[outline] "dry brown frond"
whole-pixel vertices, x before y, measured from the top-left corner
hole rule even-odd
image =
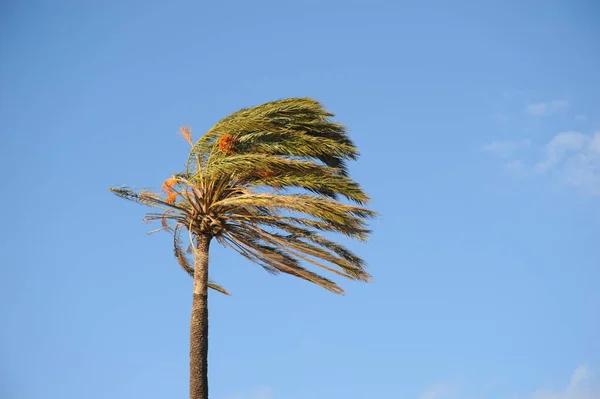
[[[188,126],[182,126],[181,128],[180,126],[179,134],[192,146],[193,144],[192,139],[191,128]]]
[[[163,229],[168,230],[170,229],[167,218],[170,211],[165,211],[160,218],[160,221]]]

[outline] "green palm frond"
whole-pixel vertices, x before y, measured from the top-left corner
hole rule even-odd
[[[110,190],[119,197],[158,209],[159,213],[147,213],[145,221],[160,221],[162,230],[174,234],[174,255],[182,269],[193,278],[194,269],[183,248],[180,234],[186,230],[191,236],[208,235],[273,274],[289,274],[311,282],[337,294],[345,292],[335,283],[303,266],[310,265],[351,280],[370,281],[371,277],[365,270],[365,262],[347,248],[322,236],[323,232],[338,233],[350,238],[366,241],[370,233],[366,222],[378,215],[366,207],[370,198],[349,175],[344,162],[358,158],[358,151],[343,126],[330,120],[333,116],[317,101],[307,98],[292,98],[267,103],[233,113],[220,121],[193,144],[190,128],[182,128],[181,132],[191,148],[184,173],[172,175],[163,185],[163,195],[146,191],[139,192],[121,187]],[[226,290],[211,281],[208,287],[229,295]],[[341,202],[342,197],[354,204]]]
[[[197,161],[207,159],[219,153],[217,141],[224,134],[232,136],[236,142],[236,153],[257,153],[293,156],[318,159],[328,166],[338,168],[346,175],[345,159],[355,160],[359,152],[348,136],[345,127],[330,120],[333,115],[325,110],[319,102],[309,98],[292,98],[267,103],[247,109],[241,110],[221,120],[193,145],[186,167],[186,174],[195,175],[200,169]]]
[[[376,213],[364,207],[343,204],[337,201],[322,197],[303,194],[298,194],[280,195],[268,193],[254,193],[252,194],[243,194],[238,196],[227,198],[212,204],[210,209],[216,213],[223,214],[235,214],[238,208],[247,206],[260,207],[276,213],[281,210],[302,213],[327,223],[342,225],[354,228],[364,228],[366,225],[366,219],[374,218]]]
[[[365,205],[369,200],[368,195],[350,177],[346,176],[337,168],[328,167],[311,162],[258,153],[260,154],[253,154],[233,155],[219,158],[206,167],[210,175],[215,177],[222,176],[232,184],[242,186],[267,186],[280,188],[287,188],[291,187],[302,188],[317,194],[321,194],[334,199],[341,195],[354,202]]]

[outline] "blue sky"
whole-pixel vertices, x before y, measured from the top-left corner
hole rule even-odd
[[[373,284],[343,284],[349,293],[341,298],[291,277],[274,277],[215,244],[211,252],[211,276],[234,293],[232,297],[211,295],[210,386],[213,399],[387,398],[600,399],[600,245],[600,52],[600,4],[591,0],[521,1],[256,1],[251,2],[5,1],[0,7],[0,131],[2,184],[0,310],[0,396],[8,398],[183,398],[187,396],[188,340],[191,282],[172,259],[170,236],[145,234],[153,227],[140,223],[145,210],[109,195],[107,187],[122,184],[153,188],[182,168],[188,148],[176,134],[179,125],[191,125],[197,137],[226,113],[282,97],[311,96],[323,102],[350,130],[363,155],[350,171],[373,197],[372,207],[381,213],[370,243],[350,245],[369,262]]]

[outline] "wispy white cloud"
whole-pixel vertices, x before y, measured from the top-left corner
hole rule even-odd
[[[552,115],[561,112],[566,111],[569,107],[569,102],[562,100],[554,100],[547,102],[531,103],[526,106],[526,112],[530,115],[536,117],[543,117]]]
[[[582,114],[579,114],[575,116],[575,120],[580,122],[584,122],[587,121],[587,116]]]
[[[488,152],[505,159],[505,169],[523,175],[551,175],[557,177],[562,184],[575,187],[584,193],[596,196],[600,194],[600,131],[590,135],[575,131],[559,132],[542,146],[534,146],[529,140],[517,141],[497,141],[486,144],[482,148]],[[526,150],[530,150],[520,155],[529,155],[527,156],[517,156],[517,150]],[[528,162],[523,161],[528,158]]]
[[[593,374],[587,365],[581,365],[574,370],[569,383],[566,388],[556,391],[545,389],[538,390],[526,398],[533,399],[600,399],[600,392],[598,389],[597,381],[594,381]]]
[[[465,390],[447,389],[443,386],[435,386],[425,390],[419,399],[455,399],[480,398],[525,399],[600,399],[600,383],[591,370],[587,365],[580,365],[574,370],[566,387],[557,390],[553,390],[549,388],[541,388],[533,392],[519,393],[515,393],[510,396],[503,396],[500,394],[494,394],[494,388],[486,390],[487,394],[474,396],[467,394]],[[498,384],[493,385],[500,388],[501,384],[498,380]]]
[[[576,369],[572,374],[568,389],[575,389],[580,386],[582,382],[590,378],[592,375],[591,371],[588,365],[579,365]]]
[[[527,148],[531,145],[531,140],[521,140],[519,141],[493,141],[482,146],[482,149],[485,151],[501,157],[508,157],[513,155],[515,151],[520,149]]]
[[[564,132],[556,135],[544,148],[544,158],[534,166],[534,172],[539,173],[546,173],[550,172],[555,173],[564,184],[576,187],[589,194],[594,195],[600,195],[600,132],[591,135],[587,135],[577,132]]]
[[[562,132],[553,137],[545,147],[545,159],[536,165],[536,169],[539,171],[544,171],[555,165],[571,154],[581,151],[587,144],[590,138],[582,133],[572,131]]]

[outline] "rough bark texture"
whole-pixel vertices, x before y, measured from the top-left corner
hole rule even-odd
[[[194,278],[193,298],[190,333],[190,399],[208,399],[208,289],[207,285],[208,281],[208,261],[210,237],[202,235],[197,237],[197,245],[195,253],[194,266],[195,267]]]

